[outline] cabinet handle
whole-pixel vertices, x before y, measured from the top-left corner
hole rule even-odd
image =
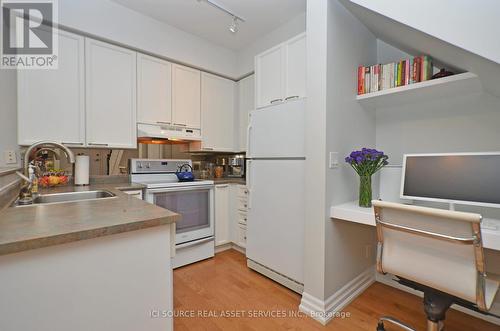
[[[185,124],[177,123],[173,123],[173,125],[185,127],[187,127],[187,125]]]
[[[228,184],[224,184],[220,185],[219,184],[215,186],[218,188],[224,188],[228,187]]]
[[[78,145],[83,146],[84,144],[85,143],[77,142],[62,142],[63,145]]]
[[[171,123],[172,122],[158,121],[155,123],[160,124],[165,124],[170,125]]]
[[[270,104],[273,104],[274,103],[283,101],[283,99],[279,98],[281,99],[275,99],[270,101]]]
[[[97,146],[107,146],[110,144],[104,143],[88,143],[88,145]]]
[[[284,100],[287,101],[293,99],[299,98],[299,96],[297,95],[293,95],[295,96],[290,96],[285,98]]]
[[[215,149],[208,147],[204,147],[201,149],[206,150],[212,151]]]

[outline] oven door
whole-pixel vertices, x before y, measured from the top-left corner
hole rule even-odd
[[[182,219],[176,223],[176,245],[189,242],[209,237],[214,236],[214,190],[213,185],[206,185],[204,186],[198,186],[178,187],[155,189],[148,189],[146,195],[146,200],[149,202],[182,215]]]

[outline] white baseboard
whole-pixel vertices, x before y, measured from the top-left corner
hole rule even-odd
[[[265,266],[258,263],[247,258],[247,266],[251,269],[258,272],[280,284],[286,287],[299,294],[302,294],[304,288],[303,284],[296,281],[271,269],[270,269]]]
[[[322,324],[325,325],[339,313],[354,299],[359,295],[375,281],[375,267],[370,267],[353,279],[324,301],[313,296],[305,292],[302,295],[302,299],[299,308],[299,310],[305,313]]]
[[[222,245],[216,246],[215,249],[215,253],[217,253],[225,251],[231,249],[233,249],[243,254],[246,254],[246,249],[232,242],[229,242]]]
[[[415,295],[423,298],[423,293],[421,292],[400,284],[396,281],[392,280],[394,276],[389,274],[383,275],[377,272],[375,276],[376,281],[384,284]],[[500,326],[500,319],[493,316],[488,316],[466,308],[458,305],[452,305],[451,308],[472,316],[489,322]],[[490,312],[495,314],[500,315],[500,307],[494,305],[490,311]],[[422,304],[422,310],[423,308],[423,302]]]

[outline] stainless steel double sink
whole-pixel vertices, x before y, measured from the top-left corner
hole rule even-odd
[[[51,204],[82,201],[89,200],[107,199],[116,197],[115,193],[105,190],[95,190],[91,191],[86,191],[70,192],[47,194],[42,194],[37,196],[32,199],[32,203],[26,204],[21,203],[19,200],[16,200],[13,205],[15,207],[30,206],[34,205],[47,204]]]

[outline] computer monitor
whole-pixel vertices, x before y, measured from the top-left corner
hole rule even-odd
[[[401,184],[401,198],[406,199],[443,202],[450,203],[451,209],[456,204],[462,204],[500,208],[500,152],[490,152],[486,153],[451,153],[429,154],[405,154],[403,158],[403,164]]]

